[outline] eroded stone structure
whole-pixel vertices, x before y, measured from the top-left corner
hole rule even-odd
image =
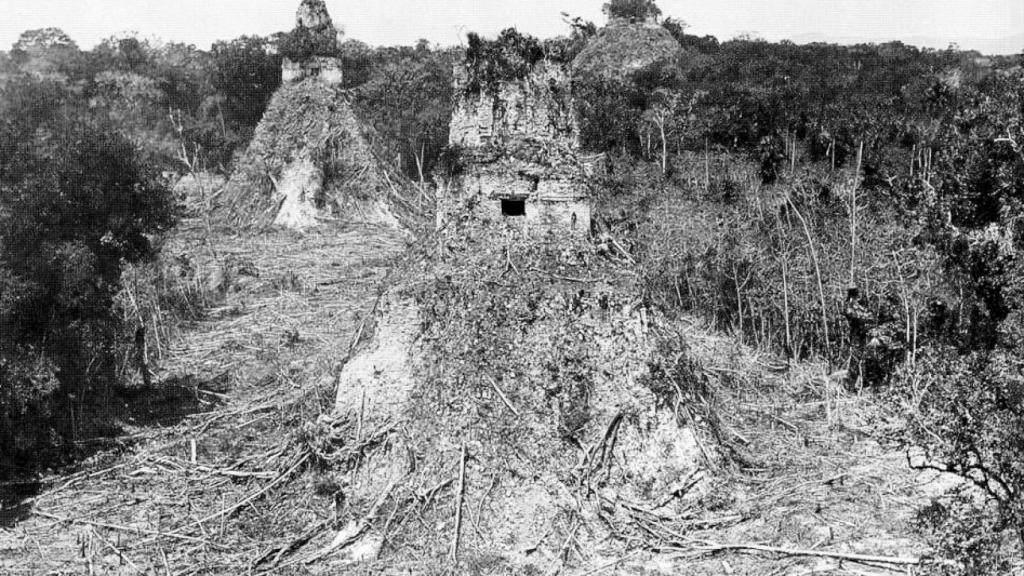
[[[324,0],[302,0],[296,14],[296,25],[293,35],[302,35],[303,39],[319,48],[330,47],[336,50],[341,45],[343,36],[335,27],[326,7]],[[287,84],[297,83],[307,78],[316,78],[327,85],[340,85],[343,80],[343,71],[341,59],[336,57],[313,55],[298,61],[284,58],[282,65],[282,83]]]
[[[282,82],[286,84],[299,82],[306,78],[316,78],[329,85],[340,85],[343,80],[342,64],[339,58],[315,56],[300,62],[294,62],[284,58],[282,65]]]
[[[467,69],[461,65],[455,69],[455,102],[450,129],[450,145],[460,152],[460,168],[447,190],[438,196],[438,225],[443,226],[460,216],[484,223],[501,223],[533,232],[568,231],[582,235],[590,231],[591,211],[587,178],[588,166],[579,156],[579,131],[572,99],[569,73],[563,66],[540,62],[525,79],[501,82],[498,86],[470,90]]]

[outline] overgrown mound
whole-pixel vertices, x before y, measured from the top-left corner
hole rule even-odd
[[[276,224],[296,228],[309,227],[322,217],[371,222],[398,224],[397,217],[408,216],[413,209],[403,197],[403,179],[379,161],[363,132],[364,128],[343,92],[312,79],[292,85],[282,86],[274,96],[247,150],[237,163],[235,172],[219,196],[215,219],[226,224],[260,227]]]
[[[599,30],[596,36],[590,39],[586,46],[574,59],[572,65],[574,76],[589,76],[622,79],[657,62],[670,60],[682,57],[682,49],[671,33],[662,26],[649,22],[631,23],[625,20],[613,20],[609,25]]]
[[[340,374],[335,415],[319,424],[332,427],[333,446],[321,446],[327,461],[352,452],[352,435],[361,460],[345,467],[352,473],[347,496],[363,504],[356,510],[378,509],[379,522],[356,511],[331,552],[362,560],[383,554],[377,543],[386,537],[388,564],[414,559],[445,564],[452,553],[473,573],[504,573],[516,567],[557,568],[583,555],[619,556],[631,541],[666,542],[681,529],[665,518],[683,518],[696,481],[701,451],[679,408],[700,385],[680,341],[669,337],[638,297],[631,274],[584,242],[566,238],[531,241],[489,229],[468,240],[439,240],[434,254],[413,255],[400,283],[380,301],[374,338]],[[666,516],[649,517],[640,511],[661,508]]]

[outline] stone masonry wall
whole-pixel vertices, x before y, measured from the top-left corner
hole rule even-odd
[[[282,84],[296,83],[308,78],[315,77],[325,84],[332,86],[340,85],[343,80],[343,72],[341,59],[336,58],[314,56],[303,62],[295,62],[285,58],[282,64]]]
[[[475,222],[501,224],[534,232],[559,231],[582,235],[589,233],[591,214],[587,180],[588,170],[579,157],[579,131],[572,100],[569,74],[563,67],[541,63],[526,79],[502,83],[493,94],[485,88],[476,93],[466,93],[466,71],[460,67],[456,69],[455,80],[456,99],[450,129],[450,144],[461,148],[463,165],[461,173],[438,199],[437,214],[439,227],[459,217],[468,217]],[[525,202],[524,214],[515,216],[503,214],[502,200]]]
[[[455,74],[455,87],[456,100],[450,127],[450,144],[473,147],[508,139],[521,138],[550,141],[575,149],[578,145],[579,130],[571,96],[571,86],[568,73],[559,66],[540,64],[530,76],[520,81],[503,83],[496,94],[489,94],[486,89],[474,94],[467,94],[465,88],[467,81],[465,69],[458,65]]]

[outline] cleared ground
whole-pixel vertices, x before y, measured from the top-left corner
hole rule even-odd
[[[331,229],[304,235],[282,232],[255,235],[205,231],[199,221],[186,223],[165,246],[163,259],[188,258],[190,267],[211,272],[200,275],[225,293],[223,301],[202,320],[182,326],[173,342],[152,343],[163,352],[153,367],[168,394],[148,401],[148,411],[127,424],[128,434],[118,440],[122,448],[102,451],[73,475],[52,477],[37,496],[21,504],[21,522],[0,532],[0,574],[247,574],[261,556],[293,541],[297,535],[330,517],[333,491],[306,464],[308,457],[301,438],[303,427],[334,406],[334,376],[364,318],[370,313],[392,258],[403,251],[405,240],[390,229],[363,227]],[[228,279],[214,278],[223,269]]]

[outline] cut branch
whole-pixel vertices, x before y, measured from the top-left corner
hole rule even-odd
[[[921,565],[925,563],[921,558],[911,557],[892,557],[812,550],[786,548],[755,544],[727,544],[708,543],[687,549],[680,547],[677,551],[698,551],[709,554],[728,551],[764,553],[793,557],[812,557],[833,559],[870,564],[883,564],[907,566]]]

